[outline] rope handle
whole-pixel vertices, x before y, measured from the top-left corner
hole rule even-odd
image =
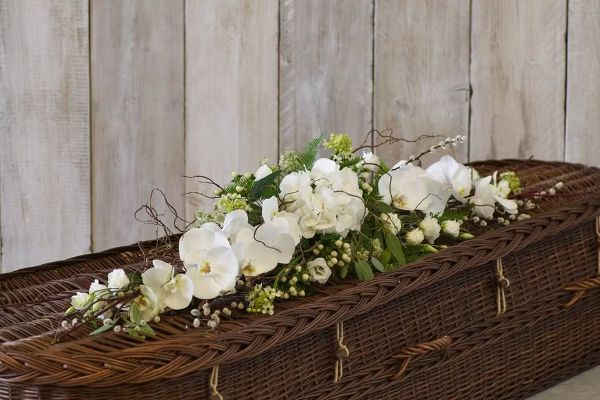
[[[448,349],[452,342],[452,339],[448,336],[444,336],[432,341],[419,344],[415,346],[406,348],[402,350],[397,354],[393,355],[391,358],[398,359],[403,359],[403,361],[400,370],[392,377],[389,379],[395,380],[401,377],[404,373],[413,357],[431,352],[445,351],[445,356],[447,356]]]
[[[339,322],[336,327],[336,340],[338,347],[336,354],[337,362],[336,360],[335,366],[334,383],[336,383],[342,378],[343,374],[343,360],[350,355],[350,351],[348,347],[344,343],[344,327],[343,322]]]
[[[209,384],[210,392],[210,400],[224,400],[224,398],[219,392],[217,388],[218,384],[219,370],[219,366],[216,366],[212,368]]]
[[[596,232],[598,247],[598,256],[597,263],[598,261],[597,277],[581,281],[566,287],[563,290],[571,292],[575,292],[574,293],[570,301],[564,305],[564,308],[568,308],[575,304],[584,294],[587,290],[596,288],[600,286],[600,216],[596,218]]]
[[[504,275],[504,269],[502,259],[498,258],[496,261],[497,279],[497,317],[505,313],[507,308],[505,292],[505,289],[509,288],[510,282]]]

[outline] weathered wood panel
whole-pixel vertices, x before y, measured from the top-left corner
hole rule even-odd
[[[566,141],[566,160],[572,162],[579,162],[600,167],[599,149],[600,145],[600,0],[570,0],[569,5],[568,41],[567,108]]]
[[[433,0],[377,0],[375,8],[375,66],[374,129],[393,129],[395,136],[413,140],[422,135],[437,135],[453,137],[468,134],[469,79],[469,0],[459,0],[444,2]],[[443,138],[438,137],[414,143],[399,143],[392,146],[383,146],[377,149],[378,154],[388,163],[392,164],[439,143]],[[454,147],[456,159],[466,161],[466,144],[460,147]],[[425,165],[438,157],[439,153],[424,159]]]
[[[471,124],[471,160],[512,157],[562,160],[564,156],[564,142],[565,66],[566,0],[479,0],[472,3],[472,49],[471,78],[473,90]]]
[[[184,192],[184,0],[93,0],[91,4],[92,38],[92,119],[93,183],[93,251],[155,237],[155,227],[148,225],[142,225],[133,219],[136,209],[147,202],[153,188],[162,189],[178,212],[184,212],[184,201],[181,196]],[[160,213],[166,210],[160,206]],[[163,219],[172,220],[168,215]]]
[[[90,252],[90,199],[88,5],[87,1],[73,0],[56,1],[40,0],[0,0],[0,196],[2,200],[2,216],[3,268],[5,272],[53,260]]]
[[[203,174],[222,184],[231,179],[230,171],[253,172],[258,168],[259,160],[266,156],[274,163],[278,155],[277,99],[278,65],[277,49],[278,37],[278,0],[269,0],[240,2],[236,0],[188,0],[186,4],[186,174],[191,175]],[[188,216],[199,206],[206,207],[210,203],[198,196],[188,196]],[[187,180],[187,191],[205,191],[212,194],[213,187],[201,187],[193,180]]]
[[[285,0],[281,3],[280,18],[280,103],[279,107],[280,125],[280,152],[292,148],[300,149],[309,141],[323,132],[326,138],[332,133],[347,133],[355,144],[360,144],[372,127],[373,2],[362,0],[311,0],[303,1]]]

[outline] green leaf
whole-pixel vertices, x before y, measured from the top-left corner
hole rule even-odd
[[[100,334],[98,333],[104,332],[113,328],[113,325],[104,325],[99,328],[91,332],[89,335],[93,335]]]
[[[371,261],[374,267],[381,272],[384,272],[385,270],[384,266],[382,264],[379,260],[374,257],[371,257]]]
[[[362,159],[362,157],[357,157],[341,162],[340,165],[340,169],[353,166],[359,163]]]
[[[355,269],[358,277],[362,280],[369,280],[374,278],[374,275],[372,269],[369,264],[364,261],[358,261],[356,262],[355,263]]]
[[[276,171],[255,182],[251,190],[250,194],[252,198],[261,198],[265,192],[269,185],[273,184],[280,174],[280,171]]]
[[[319,137],[314,139],[306,144],[303,150],[294,157],[292,168],[295,171],[297,171],[305,169],[310,170],[314,164],[316,155],[317,155],[319,147],[323,140],[323,133],[321,133]]]
[[[140,326],[140,333],[142,333],[146,335],[150,335],[153,336],[155,335],[155,331],[149,326],[148,325],[144,326]]]
[[[136,330],[134,329],[130,329],[128,332],[129,336],[131,336],[139,339],[140,337],[140,336]]]
[[[133,319],[136,325],[139,325],[142,319],[140,311],[138,305],[135,303],[134,302],[131,306],[131,311]]]
[[[382,253],[381,260],[380,260],[383,265],[385,266],[390,262],[391,258],[391,250],[390,248],[386,248]]]
[[[400,241],[396,235],[390,234],[386,234],[386,243],[388,247],[391,251],[399,266],[405,265],[406,261],[403,253]]]
[[[346,277],[348,272],[349,267],[347,263],[344,267],[343,266],[340,272],[340,275],[342,279]]]
[[[380,211],[382,213],[393,213],[391,206],[383,202],[377,202],[377,207]]]

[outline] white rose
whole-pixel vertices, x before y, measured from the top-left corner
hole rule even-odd
[[[441,228],[436,218],[432,218],[429,214],[427,217],[420,222],[419,227],[423,232],[425,237],[430,244],[433,244],[434,242],[440,235]]]
[[[388,213],[380,215],[382,220],[383,220],[384,224],[388,231],[394,235],[396,235],[400,232],[402,225],[401,221],[397,214],[393,213]]]
[[[410,244],[416,245],[421,243],[424,239],[424,234],[422,230],[418,228],[415,229],[407,233],[405,236],[406,241]]]
[[[362,161],[361,160],[361,165],[363,165],[365,169],[370,171],[374,171],[378,169],[380,164],[380,160],[378,156],[375,155],[371,152],[363,152]]]
[[[449,220],[448,221],[444,221],[441,225],[442,229],[443,232],[450,235],[457,238],[460,233],[460,229],[461,221]]]
[[[112,289],[124,289],[129,286],[130,282],[126,274],[123,269],[116,269],[108,274],[108,287]]]
[[[100,284],[98,280],[97,279],[90,285],[89,294],[91,294],[104,290],[105,290],[108,288],[104,285]]]
[[[310,274],[310,281],[316,281],[322,284],[326,283],[331,275],[331,270],[323,258],[318,258],[306,264]]]
[[[71,297],[71,305],[77,310],[82,310],[86,308],[87,308],[91,299],[90,295],[87,293],[81,292],[77,292],[77,294]]]
[[[263,165],[259,167],[255,174],[255,179],[258,180],[262,179],[267,176],[271,174],[273,171],[267,165]]]

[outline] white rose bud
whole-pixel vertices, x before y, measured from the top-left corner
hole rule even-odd
[[[444,221],[441,226],[443,232],[454,237],[458,237],[460,233],[460,222],[453,220],[447,220],[449,221]]]
[[[123,269],[116,269],[108,274],[108,287],[112,289],[124,289],[129,286],[130,282],[128,278]]]
[[[89,294],[87,293],[81,292],[77,292],[77,294],[71,297],[71,305],[77,310],[82,310],[86,308],[89,304],[88,304],[90,300],[91,299]]]
[[[262,179],[272,173],[272,171],[267,165],[263,165],[259,167],[255,174],[255,179],[258,180]]]
[[[396,235],[400,232],[402,225],[401,221],[397,214],[393,213],[386,213],[388,214],[383,214],[382,213],[381,218],[385,225],[385,227],[388,231],[394,235]]]
[[[415,229],[407,233],[405,236],[406,241],[410,244],[416,245],[421,243],[425,239],[424,234],[422,230],[418,228]]]
[[[432,218],[429,214],[419,225],[420,228],[423,232],[425,237],[430,244],[433,244],[434,242],[440,235],[441,228],[436,218]]]

